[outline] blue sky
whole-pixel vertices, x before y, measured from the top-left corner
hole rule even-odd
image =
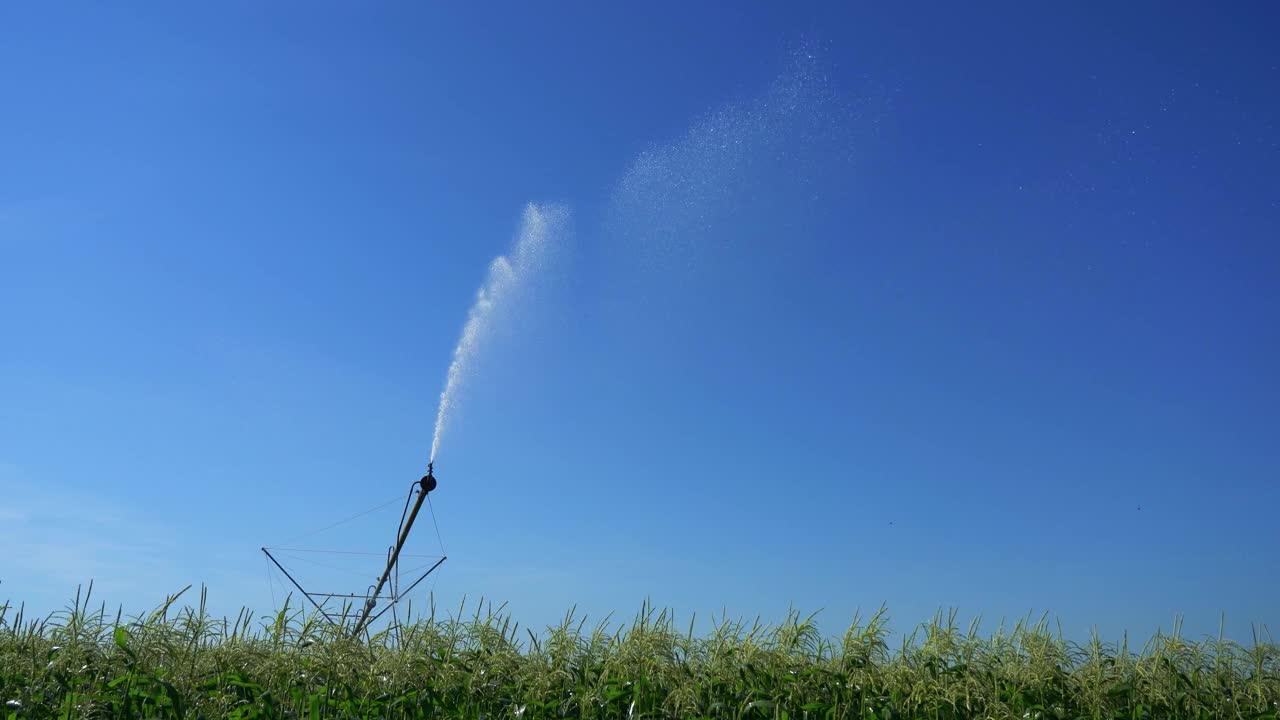
[[[860,608],[887,604],[900,630],[947,606],[988,620],[1051,611],[1069,632],[1146,633],[1184,613],[1190,633],[1278,624],[1280,523],[1280,247],[1280,52],[1266,31],[1278,18],[1270,6],[909,7],[797,4],[431,7],[421,4],[225,3],[207,7],[9,6],[0,17],[0,597],[53,609],[93,577],[103,598],[141,611],[187,583],[207,582],[215,608],[272,606],[259,548],[399,495],[423,470],[450,354],[491,260],[511,247],[527,203],[560,203],[572,216],[536,277],[497,318],[440,451],[435,509],[450,559],[431,587],[445,606],[464,595],[506,601],[521,622],[540,627],[575,605],[594,616],[631,613],[647,597],[680,613],[780,616],[789,605],[816,611],[834,633]]]

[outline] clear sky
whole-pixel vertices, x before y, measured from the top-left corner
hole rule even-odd
[[[187,583],[208,583],[214,608],[272,607],[260,548],[401,495],[426,466],[439,392],[469,308],[493,258],[512,247],[527,203],[559,203],[571,216],[527,286],[495,315],[439,452],[434,510],[450,558],[431,586],[443,605],[466,595],[506,601],[521,622],[540,627],[568,610],[629,615],[647,597],[680,613],[780,616],[789,605],[816,611],[834,633],[855,611],[887,604],[900,630],[947,606],[987,620],[1051,611],[1069,632],[1148,633],[1183,612],[1189,633],[1215,632],[1221,612],[1231,633],[1247,640],[1250,621],[1280,626],[1280,54],[1275,5],[775,3],[224,3],[202,4],[7,3],[0,11],[0,598],[57,608],[93,577],[101,598],[141,611]]]

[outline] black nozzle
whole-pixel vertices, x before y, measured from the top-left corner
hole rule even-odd
[[[429,463],[428,472],[425,476],[421,478],[420,483],[422,489],[424,493],[428,493],[435,489],[438,484],[436,479],[433,474],[433,463]]]

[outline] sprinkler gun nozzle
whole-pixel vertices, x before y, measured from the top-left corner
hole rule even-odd
[[[433,463],[429,463],[428,468],[428,472],[419,482],[424,493],[428,493],[435,489],[438,484],[436,479],[433,474]]]

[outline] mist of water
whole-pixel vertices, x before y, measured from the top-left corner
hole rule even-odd
[[[794,198],[813,200],[829,189],[822,186],[824,174],[852,167],[859,133],[878,122],[879,104],[872,93],[855,101],[840,93],[830,81],[821,49],[807,42],[788,55],[783,71],[758,93],[721,106],[697,119],[685,133],[667,142],[655,144],[638,155],[612,190],[606,230],[624,243],[628,263],[637,255],[643,270],[665,272],[667,280],[702,263],[713,262],[717,245],[712,239],[732,240],[724,232],[741,227],[743,218],[752,214],[777,216],[804,215],[812,210]]]
[[[568,223],[568,210],[560,206],[529,204],[525,207],[520,229],[508,254],[498,256],[491,262],[486,279],[479,289],[453,353],[438,408],[429,460],[434,462],[446,429],[459,401],[460,393],[471,373],[478,353],[498,322],[515,307],[513,301],[544,268],[549,256],[550,245],[563,235]]]

